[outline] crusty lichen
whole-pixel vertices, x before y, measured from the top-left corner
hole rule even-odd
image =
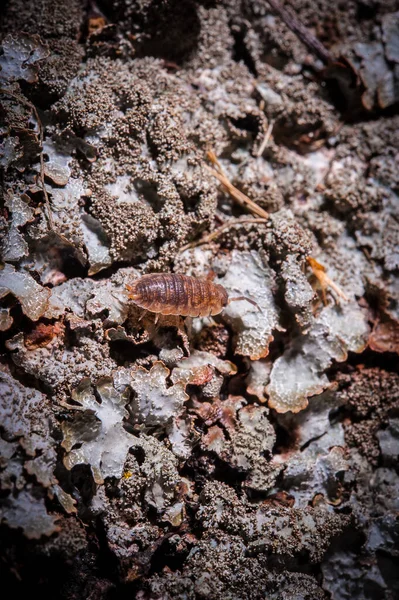
[[[269,345],[273,338],[272,332],[279,327],[279,316],[273,295],[274,279],[274,273],[268,266],[263,264],[260,256],[255,253],[243,253],[233,252],[231,262],[226,273],[220,281],[228,292],[230,299],[237,296],[245,299],[233,302],[224,310],[225,320],[232,325],[233,329],[237,332],[236,353],[248,356],[253,360],[264,358],[269,353]],[[246,301],[245,297],[256,304],[254,305]]]
[[[22,385],[6,370],[1,369],[0,374],[0,411],[1,415],[0,474],[0,482],[4,493],[0,505],[0,520],[12,528],[21,529],[28,539],[38,539],[44,536],[50,536],[59,529],[57,525],[58,516],[47,511],[46,498],[56,495],[67,511],[74,512],[73,499],[59,486],[55,473],[57,459],[56,442],[50,433],[55,424],[48,397],[36,390]]]
[[[170,373],[168,369],[160,362],[156,362],[149,372],[142,368],[132,371],[130,385],[134,392],[134,396],[131,404],[131,408],[133,419],[148,426],[161,426],[171,421],[174,416],[178,416],[182,412],[184,403],[189,397],[185,392],[185,383],[179,381],[170,387],[167,387],[166,380]]]
[[[342,361],[346,360],[348,351],[361,353],[367,345],[369,330],[366,315],[356,306],[343,305],[342,309],[335,307],[328,307],[322,311],[318,317],[314,319],[308,333],[294,340],[291,347],[280,357],[275,361],[270,376],[270,382],[267,389],[269,397],[269,405],[279,412],[291,411],[298,412],[307,406],[309,397],[319,394],[329,386],[328,379],[324,373],[333,360]]]
[[[131,437],[123,428],[123,421],[128,415],[126,408],[127,399],[119,394],[113,387],[112,380],[105,378],[97,382],[96,389],[100,402],[97,401],[89,381],[85,379],[74,392],[72,398],[84,412],[76,416],[72,422],[63,422],[62,429],[64,438],[62,444],[67,453],[64,459],[65,466],[70,469],[79,464],[85,463],[90,465],[96,483],[103,483],[105,477],[121,477],[126,456],[132,442]],[[80,443],[83,437],[84,443]]]

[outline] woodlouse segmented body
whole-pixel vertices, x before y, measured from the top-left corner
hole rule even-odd
[[[152,312],[164,315],[175,315],[196,317],[202,316],[218,315],[229,302],[228,295],[224,287],[206,280],[201,280],[190,276],[179,274],[168,274],[156,273],[145,275],[133,282],[132,286],[128,286],[129,296],[138,306]]]

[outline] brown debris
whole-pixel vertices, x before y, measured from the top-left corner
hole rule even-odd
[[[391,352],[399,354],[399,323],[387,317],[380,320],[375,323],[369,338],[368,345],[373,351],[380,352]]]
[[[256,152],[256,156],[258,157],[262,156],[269,142],[272,132],[274,124],[273,120],[272,122],[269,123],[269,124],[264,137],[260,145],[258,150]]]
[[[217,428],[213,427],[218,423],[224,427],[229,431],[234,431],[237,425],[236,413],[244,404],[242,397],[231,396],[226,400],[222,401],[218,398],[215,398],[212,403],[207,402],[195,403],[193,410],[195,413],[212,431],[209,438],[203,438],[203,442],[206,446],[210,440],[218,437]]]
[[[58,336],[62,333],[64,329],[63,325],[59,322],[52,324],[47,324],[40,321],[25,337],[25,345],[28,350],[34,350],[38,348],[42,348],[50,344],[54,337]]]
[[[348,297],[344,293],[332,280],[326,273],[326,268],[313,258],[309,256],[306,259],[311,268],[314,275],[317,279],[321,288],[322,296],[324,305],[328,305],[326,294],[327,289],[331,288],[338,296],[348,302]]]
[[[207,244],[215,240],[224,232],[234,226],[240,227],[241,225],[252,224],[262,224],[268,221],[264,218],[254,218],[252,219],[235,219],[227,222],[220,226],[210,233],[204,236],[199,240],[185,245],[180,248],[180,252],[184,252],[189,249],[203,245]]]

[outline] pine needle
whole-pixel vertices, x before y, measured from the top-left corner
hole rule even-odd
[[[213,151],[207,151],[207,158],[211,161],[215,168],[205,165],[206,169],[215,177],[218,179],[224,188],[236,202],[254,214],[265,219],[269,219],[269,214],[256,203],[233,185],[226,176],[216,156]]]

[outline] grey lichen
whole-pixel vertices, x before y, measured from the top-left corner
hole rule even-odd
[[[274,279],[274,273],[267,265],[263,264],[260,256],[256,253],[241,253],[233,251],[230,265],[224,277],[220,279],[220,283],[226,288],[230,297],[241,296],[255,302],[255,306],[244,300],[233,302],[225,309],[224,314],[227,322],[231,323],[237,334],[235,353],[249,356],[253,360],[265,357],[269,351],[269,345],[273,338],[272,331],[279,328],[279,315],[273,295]]]
[[[0,482],[4,492],[0,505],[0,520],[12,528],[21,529],[28,539],[38,539],[44,536],[49,536],[59,530],[56,524],[58,518],[57,514],[50,514],[47,509],[45,500],[55,493],[62,492],[55,475],[57,457],[55,440],[51,435],[51,430],[55,423],[49,402],[45,395],[34,389],[25,387],[6,370],[0,370],[0,408],[2,431],[0,454]],[[63,504],[73,503],[72,498],[64,491]],[[30,481],[29,475],[34,477],[34,483]]]
[[[148,426],[163,426],[172,420],[174,416],[178,416],[182,412],[184,402],[188,400],[189,396],[185,393],[185,383],[179,381],[170,387],[167,386],[166,380],[171,372],[160,362],[156,362],[153,366],[150,371],[139,367],[131,373],[131,381],[130,385],[134,392],[134,396],[131,403],[131,408],[133,419]]]
[[[65,466],[70,469],[79,464],[89,464],[96,483],[103,483],[105,477],[121,477],[123,468],[127,453],[132,443],[132,436],[126,432],[123,426],[123,421],[128,415],[126,408],[127,400],[114,389],[111,378],[105,378],[96,383],[96,390],[100,401],[97,400],[90,382],[85,379],[73,393],[71,398],[76,401],[83,412],[75,417],[72,422],[62,422],[63,440],[62,445],[67,452],[64,461]]]
[[[348,351],[361,352],[366,348],[369,332],[369,328],[366,313],[353,303],[346,303],[339,307],[328,306],[324,308],[317,317],[313,318],[312,324],[307,334],[294,339],[290,348],[280,357],[275,360],[270,376],[270,382],[267,388],[270,406],[280,412],[290,411],[298,412],[307,406],[309,397],[319,394],[330,386],[325,371],[331,364],[333,360],[340,362],[346,360]]]
[[[44,287],[37,283],[33,277],[28,272],[18,271],[10,264],[6,264],[0,272],[0,299],[10,293],[17,297],[21,304],[23,312],[33,321],[37,321],[45,313],[48,306],[51,293],[50,289]]]

